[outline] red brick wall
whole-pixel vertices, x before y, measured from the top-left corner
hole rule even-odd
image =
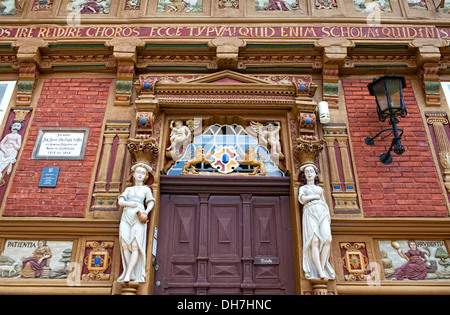
[[[111,79],[87,78],[74,78],[70,79],[46,79],[36,108],[35,113],[22,155],[16,166],[16,170],[3,213],[4,216],[74,217],[84,217],[90,190],[90,185],[96,160],[103,120],[111,82]],[[80,161],[60,160],[41,160],[31,159],[32,152],[38,133],[39,127],[89,127],[90,131],[84,159]],[[61,167],[56,188],[38,188],[42,167]]]
[[[349,122],[349,126],[355,158],[356,169],[358,174],[364,213],[366,217],[447,217],[448,213],[445,201],[431,153],[423,123],[411,84],[407,80],[407,87],[404,91],[404,98],[408,113],[407,117],[401,118],[398,127],[404,130],[402,143],[406,150],[401,157],[392,152],[393,160],[392,164],[386,166],[380,162],[380,155],[388,150],[392,140],[392,135],[383,140],[376,138],[374,146],[367,146],[364,141],[366,137],[372,137],[382,130],[390,127],[388,121],[380,122],[377,117],[375,98],[368,93],[367,84],[372,80],[345,79],[343,83],[344,92]]]

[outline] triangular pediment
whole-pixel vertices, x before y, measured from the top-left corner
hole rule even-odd
[[[229,70],[224,70],[219,72],[218,72],[199,77],[191,80],[184,82],[190,84],[196,83],[194,84],[228,84],[226,83],[233,84],[260,84],[269,85],[270,83],[261,79]]]

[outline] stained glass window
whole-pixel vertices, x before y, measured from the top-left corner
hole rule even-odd
[[[266,170],[267,176],[275,176],[280,177],[285,175],[278,167],[277,161],[273,161],[266,146],[260,145],[257,137],[252,136],[241,126],[236,124],[230,125],[222,125],[216,124],[206,128],[202,134],[195,136],[193,142],[188,145],[183,155],[176,162],[174,166],[168,171],[168,175],[181,175],[183,166],[193,157],[195,151],[200,147],[204,148],[203,152],[208,162],[203,162],[193,165],[198,173],[220,173],[224,174],[237,173],[252,173],[255,167],[250,165],[243,164],[244,159],[241,157],[246,155],[249,149],[255,151],[259,161],[263,162]]]

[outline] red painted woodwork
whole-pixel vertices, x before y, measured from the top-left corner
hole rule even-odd
[[[155,294],[295,294],[295,290],[290,222],[289,191],[289,179],[235,177],[225,178],[213,176],[161,176],[161,207],[158,232],[158,243],[156,261],[158,266],[155,276]]]

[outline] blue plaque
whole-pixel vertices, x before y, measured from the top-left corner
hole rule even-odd
[[[40,180],[39,185],[39,187],[56,187],[57,180],[59,175],[59,172],[60,168],[58,167],[44,167],[42,171]]]

